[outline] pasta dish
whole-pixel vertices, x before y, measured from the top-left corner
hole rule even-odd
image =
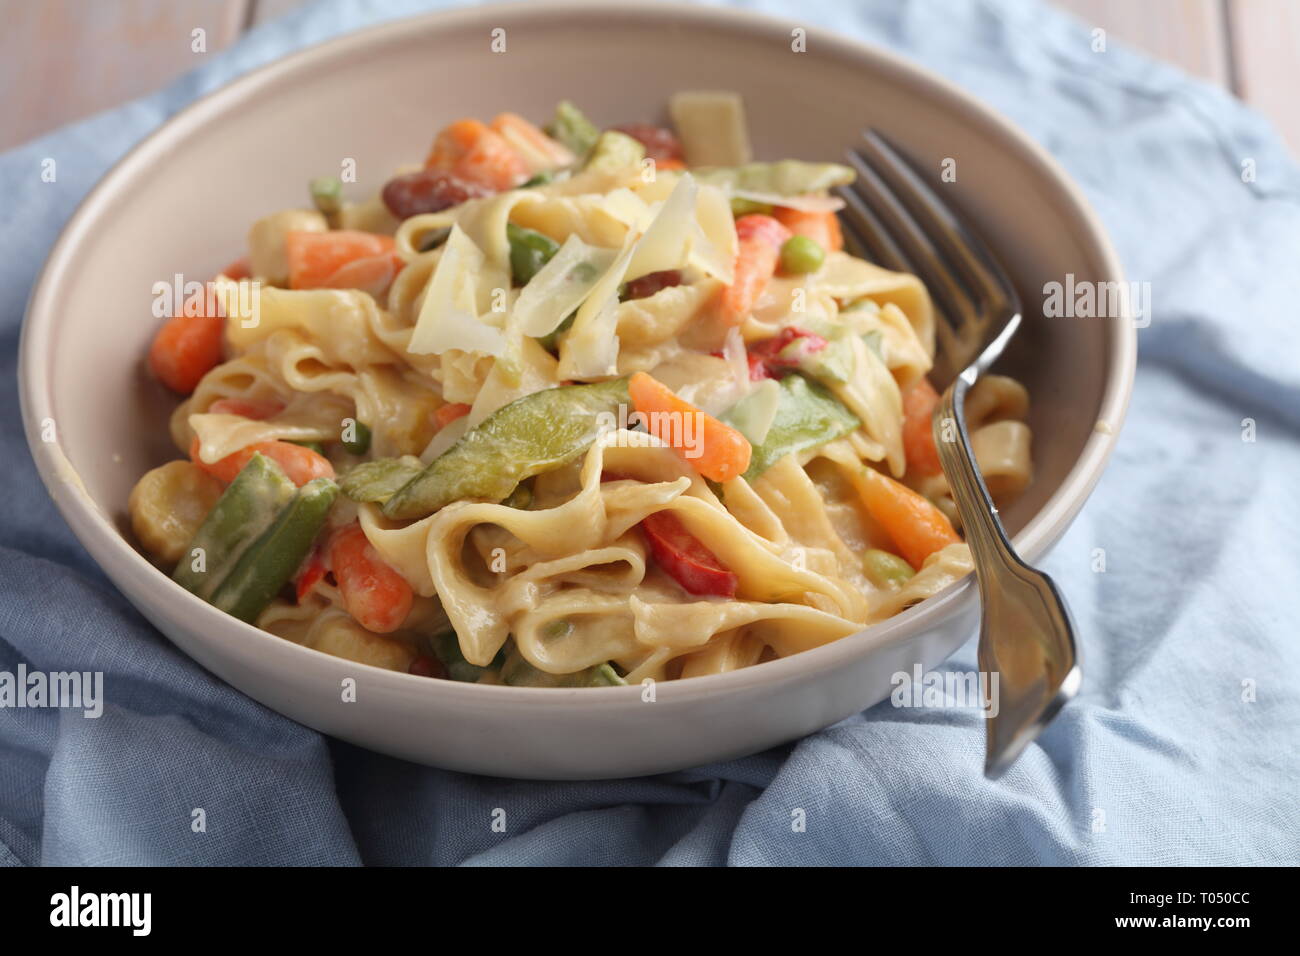
[[[930,428],[938,396],[926,377],[935,351],[935,321],[929,294],[916,276],[887,270],[845,250],[833,190],[852,181],[853,169],[830,162],[754,161],[738,96],[684,91],[671,99],[672,128],[636,123],[602,130],[566,100],[544,129],[515,114],[455,121],[438,133],[424,163],[397,171],[376,197],[347,202],[340,176],[310,182],[311,207],[282,210],[252,224],[246,255],[175,306],[155,336],[147,361],[156,379],[181,396],[169,430],[181,457],[143,475],[129,498],[131,524],[141,548],[178,583],[223,611],[287,640],[359,662],[436,678],[540,687],[586,687],[705,676],[795,654],[857,632],[934,594],[972,569]],[[982,376],[965,406],[978,464],[999,502],[1018,494],[1032,479],[1026,391],[1012,378]]]

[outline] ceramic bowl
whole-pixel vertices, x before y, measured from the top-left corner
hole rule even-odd
[[[374,193],[397,166],[421,159],[437,127],[456,117],[509,111],[545,118],[559,99],[573,98],[600,124],[663,118],[669,95],[679,89],[724,88],[744,94],[757,157],[836,160],[865,125],[880,127],[927,163],[956,158],[960,174],[950,193],[1012,271],[1032,314],[1050,281],[1122,281],[1121,265],[1079,190],[1047,154],[1005,120],[949,83],[888,52],[809,29],[806,53],[791,51],[793,24],[731,10],[628,2],[595,11],[588,4],[532,3],[445,12],[368,29],[295,54],[243,77],[179,113],[124,158],[87,197],[54,248],[30,302],[22,340],[21,391],[30,446],[44,480],[71,528],[119,588],[171,640],[205,668],[272,709],[328,734],[409,760],[465,771],[528,778],[600,778],[668,771],[750,753],[808,734],[886,698],[896,672],[937,665],[972,635],[978,610],[974,580],[965,580],[889,621],[811,652],[726,674],[659,684],[651,702],[640,687],[562,690],[462,684],[379,670],[297,646],[228,617],[177,586],[131,547],[126,516],[127,495],[140,473],[175,456],[165,424],[175,400],[149,379],[141,362],[157,323],[150,311],[152,285],[177,273],[205,278],[241,252],[248,224],[270,211],[303,202],[307,179],[355,160],[357,197]],[[1114,445],[1133,381],[1136,333],[1126,319],[1044,319],[1033,313],[1001,368],[1020,377],[1031,392],[1037,480],[1004,517],[1021,553],[1033,563],[1058,539],[1087,499]],[[357,680],[356,701],[344,703],[340,683]],[[57,441],[41,440],[45,420],[55,422]],[[497,28],[505,30],[506,52],[491,49]]]

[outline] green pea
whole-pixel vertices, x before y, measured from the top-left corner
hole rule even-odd
[[[341,181],[335,177],[319,177],[310,181],[309,189],[313,203],[319,212],[328,215],[336,214],[340,209],[342,185]]]
[[[736,219],[745,215],[754,214],[771,215],[774,207],[770,204],[738,197],[731,197],[730,202],[731,211]]]
[[[352,426],[353,436],[351,440],[343,438],[341,442],[344,448],[351,454],[359,456],[365,454],[369,449],[372,438],[371,429],[363,422],[355,421]],[[346,436],[347,429],[343,432]]]
[[[531,487],[525,483],[521,483],[514,490],[502,503],[506,506],[520,510],[528,510],[533,500],[533,495]]]
[[[881,549],[870,549],[863,554],[862,559],[864,572],[869,580],[878,587],[887,588],[901,586],[915,574],[914,569],[901,557]]]
[[[818,242],[805,236],[793,236],[782,245],[780,257],[782,270],[788,273],[801,274],[814,272],[821,268],[826,255]]]

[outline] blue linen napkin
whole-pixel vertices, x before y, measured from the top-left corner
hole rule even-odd
[[[1129,419],[1108,474],[1046,565],[1072,599],[1089,669],[1083,693],[999,783],[981,777],[983,727],[971,711],[877,707],[795,744],[739,761],[641,780],[583,783],[522,783],[422,768],[331,741],[256,704],[202,671],[151,628],[107,581],[58,517],[24,448],[14,371],[19,323],[34,276],[77,201],[115,159],[178,108],[250,68],[353,27],[445,4],[415,0],[324,0],[260,28],[162,92],[77,124],[0,156],[0,538],[0,671],[102,669],[111,692],[99,720],[62,710],[0,709],[0,864],[207,864],[502,863],[1195,864],[1300,862],[1300,644],[1295,633],[1300,575],[1300,334],[1294,307],[1300,299],[1300,171],[1265,122],[1222,92],[1114,45],[1096,54],[1088,28],[1031,0],[743,3],[894,48],[949,77],[1009,115],[1065,163],[1102,215],[1133,279],[1152,283],[1153,323],[1140,332],[1141,364]],[[972,640],[943,669],[975,669]],[[58,183],[40,181],[42,158],[58,157]],[[490,827],[496,807],[507,810],[507,832]],[[1093,549],[1105,548],[1107,571],[1093,572]],[[1243,441],[1243,418],[1255,421],[1255,442]],[[207,830],[195,833],[193,809],[203,808]]]

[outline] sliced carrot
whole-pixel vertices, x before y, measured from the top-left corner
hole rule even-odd
[[[231,398],[224,398],[214,401],[207,409],[207,413],[218,414],[230,414],[256,420],[264,420],[279,414],[284,408],[284,404],[274,400],[264,401],[254,401]]]
[[[529,177],[528,164],[503,137],[478,120],[464,119],[454,122],[440,132],[425,163],[426,168],[446,169],[461,179],[500,191],[511,189]]]
[[[182,394],[192,393],[204,375],[222,361],[224,318],[219,314],[212,314],[216,300],[205,293],[191,297],[176,315],[166,320],[156,334],[149,351],[148,363],[154,375],[167,387]]]
[[[843,250],[843,239],[838,217],[832,212],[818,212],[802,211],[785,207],[774,207],[773,217],[788,228],[793,235],[800,235],[814,240],[827,252]]]
[[[934,410],[940,399],[938,394],[923,376],[903,393],[903,418],[902,436],[907,468],[921,475],[935,475],[942,469],[934,439],[932,421]]]
[[[359,524],[353,523],[337,530],[330,539],[329,560],[345,606],[354,619],[366,629],[375,633],[390,633],[402,625],[410,611],[413,601],[413,590],[400,574],[383,561],[366,537]]]
[[[340,271],[357,260],[392,255],[395,247],[395,240],[389,236],[350,230],[335,230],[325,232],[289,231],[285,238],[290,275],[290,289],[341,287],[331,284]]]
[[[437,429],[441,430],[454,421],[468,414],[471,409],[470,405],[463,403],[448,403],[438,408],[434,413],[434,421]]]
[[[274,440],[255,443],[212,463],[205,462],[199,457],[200,445],[199,439],[195,437],[191,443],[190,458],[198,467],[222,481],[228,483],[232,481],[255,454],[259,453],[275,461],[292,481],[299,487],[318,477],[335,477],[335,472],[330,462],[321,455],[308,448],[283,441]]]
[[[665,386],[644,372],[637,372],[629,379],[628,388],[632,403],[650,432],[673,447],[681,458],[703,476],[720,482],[740,476],[749,467],[752,451],[750,443],[741,433],[681,399]]]
[[[489,127],[504,139],[526,164],[530,175],[570,165],[577,159],[567,147],[548,136],[539,128],[521,116],[509,112],[496,115]]]
[[[782,244],[792,236],[789,230],[774,218],[761,214],[751,214],[740,217],[735,223],[738,245],[733,282],[723,290],[721,302],[722,319],[729,325],[738,325],[748,317],[777,269]]]
[[[944,514],[921,495],[891,478],[871,468],[863,468],[857,487],[868,512],[892,538],[899,554],[918,570],[932,553],[961,540]]]
[[[683,159],[671,158],[656,159],[654,162],[657,170],[670,171],[678,171],[688,169],[687,164]]]

